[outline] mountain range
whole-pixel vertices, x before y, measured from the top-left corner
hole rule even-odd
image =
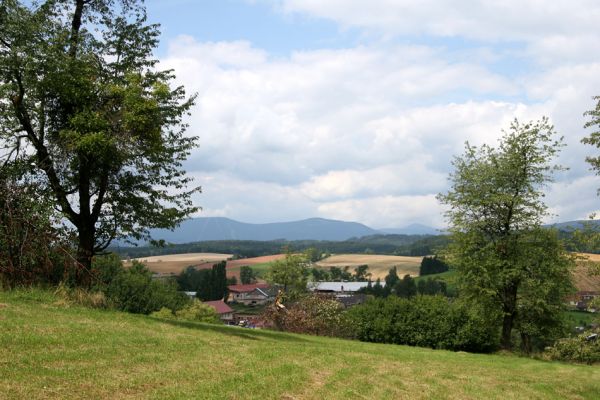
[[[151,230],[151,234],[154,239],[163,239],[170,243],[184,243],[213,240],[256,240],[260,241],[275,240],[318,240],[341,241],[356,237],[384,234],[394,234],[421,235],[428,234],[433,235],[440,234],[439,230],[423,225],[415,224],[402,228],[377,230],[360,223],[318,218],[311,218],[297,221],[257,224],[245,223],[222,217],[200,217],[186,220],[173,231],[162,229]]]

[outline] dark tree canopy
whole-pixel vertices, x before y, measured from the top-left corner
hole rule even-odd
[[[159,71],[152,53],[158,42],[158,26],[146,24],[145,9],[139,0],[63,0],[32,2],[5,0],[0,3],[0,139],[2,163],[24,160],[31,165],[30,174],[35,176],[40,187],[74,228],[78,238],[78,260],[85,269],[90,267],[93,255],[104,250],[114,238],[147,238],[149,228],[171,228],[196,209],[189,198],[198,188],[189,188],[190,181],[181,166],[197,139],[183,135],[187,125],[182,120],[193,104],[193,98],[186,98],[183,87],[169,87],[174,76],[171,71]]]

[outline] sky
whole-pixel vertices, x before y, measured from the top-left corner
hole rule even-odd
[[[494,145],[515,118],[524,122],[548,116],[567,145],[556,161],[570,170],[556,174],[554,183],[544,189],[550,213],[547,222],[581,219],[600,209],[599,180],[584,161],[586,156],[595,154],[594,149],[579,142],[586,134],[584,112],[596,107],[592,96],[600,94],[600,2],[596,0],[513,0],[485,1],[463,0],[146,0],[149,21],[161,23],[162,37],[156,52],[161,68],[172,68],[177,77],[174,83],[199,96],[189,118],[188,134],[198,136],[200,146],[192,152],[184,167],[204,191],[193,199],[203,210],[196,216],[222,216],[253,224],[318,217],[360,222],[375,228],[395,228],[418,223],[440,228],[446,225],[436,194],[448,190],[452,158],[463,153],[465,143]]]

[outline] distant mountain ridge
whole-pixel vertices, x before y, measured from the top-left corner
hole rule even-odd
[[[163,239],[168,242],[177,244],[203,241],[226,240],[248,240],[265,241],[282,239],[290,241],[295,240],[315,240],[340,241],[367,236],[389,233],[403,232],[400,234],[441,234],[433,228],[415,224],[401,229],[377,230],[360,223],[318,218],[311,218],[297,221],[257,224],[240,222],[224,217],[202,217],[186,220],[173,231],[162,229],[151,230],[151,234],[154,239]]]

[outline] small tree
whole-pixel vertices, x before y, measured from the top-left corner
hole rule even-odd
[[[542,187],[551,181],[553,172],[562,169],[551,163],[562,147],[562,138],[557,138],[553,128],[544,117],[541,121],[524,124],[514,121],[496,149],[486,145],[479,148],[467,144],[465,154],[454,159],[455,172],[450,176],[451,186],[449,193],[437,197],[450,208],[447,215],[453,242],[449,250],[452,265],[458,270],[461,294],[487,307],[490,323],[495,323],[497,315],[502,330],[501,345],[508,349],[512,347],[512,334],[515,327],[531,333],[546,326],[549,317],[556,318],[560,308],[549,305],[562,301],[564,294],[571,286],[569,270],[574,263],[556,238],[541,231],[542,218],[547,215],[547,208],[543,201]],[[544,313],[530,313],[529,306],[534,303],[544,309]],[[540,297],[536,287],[554,288]],[[527,319],[530,329],[519,325],[520,318]]]
[[[242,266],[240,269],[240,279],[242,284],[250,284],[256,282],[256,274],[254,270],[249,266]]]
[[[415,296],[417,293],[417,288],[416,284],[414,280],[411,276],[407,274],[402,279],[398,281],[394,287],[394,292],[397,296],[405,298],[409,298]]]
[[[305,292],[309,273],[308,265],[304,255],[298,254],[294,254],[288,251],[284,259],[277,260],[272,265],[270,270],[267,274],[267,279],[270,283],[282,286],[284,291],[288,297],[293,297],[300,293]]]

